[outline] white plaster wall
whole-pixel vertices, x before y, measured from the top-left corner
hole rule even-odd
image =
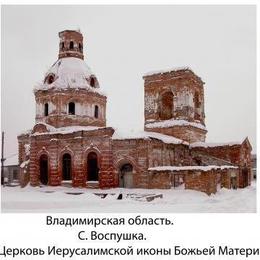
[[[36,101],[36,116],[44,115],[43,114],[43,107],[41,103],[37,103]]]
[[[182,108],[184,106],[189,106],[193,107],[194,105],[193,99],[193,95],[190,91],[186,90],[182,91],[184,92],[178,92],[177,95],[175,102],[176,102],[176,106],[179,108]]]
[[[81,115],[79,116],[84,115],[84,111],[85,113],[84,109],[84,105],[83,105],[79,103],[76,103],[75,101],[75,115]]]
[[[55,110],[56,106],[54,103],[50,102],[48,102],[49,106],[49,114],[53,112]],[[43,108],[44,110],[44,106],[43,104]]]

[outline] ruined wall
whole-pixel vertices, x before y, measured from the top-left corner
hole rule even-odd
[[[236,165],[238,165],[240,161],[240,145],[235,145],[231,146],[229,145],[227,145],[225,146],[204,147],[192,147],[191,149],[193,154],[198,153],[196,154],[201,154],[206,155],[209,157],[213,157],[218,158]]]
[[[151,74],[144,76],[145,83],[144,84],[145,94],[144,98],[145,110],[145,131],[153,131],[177,137],[189,142],[204,141],[207,131],[196,127],[191,127],[186,125],[178,126],[167,126],[148,128],[148,124],[152,123],[161,122],[172,119],[177,120],[184,120],[190,122],[198,123],[205,127],[204,98],[204,94],[203,83],[199,77],[194,74],[190,69],[183,69],[182,70],[170,71],[168,72]]]
[[[223,160],[222,164],[226,162],[226,164],[231,163],[239,167],[239,183],[238,187],[242,188],[247,186],[251,184],[251,147],[248,141],[244,141],[241,145],[237,144],[231,145],[226,145],[210,147],[191,147],[192,157],[202,155],[208,157],[208,162],[213,161],[217,158]]]
[[[197,191],[204,192],[209,195],[217,192],[218,185],[219,183],[221,188],[224,187],[228,189],[235,188],[238,186],[238,177],[239,169],[222,169],[224,170],[216,169],[212,169],[207,171],[197,170],[198,169],[190,170],[182,170],[174,171],[165,169],[160,171],[154,170],[149,170],[149,188],[168,189],[174,187],[174,176],[177,175],[181,178],[184,183],[186,189],[196,190]],[[235,182],[231,179],[235,177]]]
[[[191,161],[191,159],[188,146],[180,144],[181,145],[171,144],[166,144],[160,141],[156,140],[152,139],[154,140],[149,141],[148,152],[149,163],[148,168],[153,167],[162,166],[166,165],[167,166],[173,166],[190,165]]]
[[[155,127],[151,128],[145,127],[145,131],[149,131],[161,133],[167,135],[173,136],[177,138],[181,139],[189,143],[200,142],[204,142],[206,137],[206,131],[201,129],[189,126],[175,126],[171,127],[163,127],[157,128]]]
[[[213,194],[217,192],[217,173],[213,170],[205,172],[206,171],[199,171],[195,170],[197,171],[188,172],[186,173],[185,178],[185,189],[190,189],[198,191],[204,192],[209,195],[213,193]]]
[[[163,93],[170,92],[173,94],[173,118],[178,119],[184,119],[190,121],[197,120],[204,124],[205,115],[204,112],[204,93],[203,86],[204,82],[189,69],[183,69],[181,70],[171,71],[163,73],[157,73],[144,76],[145,84],[144,82],[145,94],[145,121],[147,122],[152,120],[155,121],[160,119],[160,98]]]
[[[171,178],[171,174],[168,172],[159,172],[153,171],[155,172],[149,172],[149,184],[148,188],[153,189],[169,189],[172,187]]]
[[[249,185],[251,185],[252,177],[252,162],[251,158],[252,156],[251,154],[252,148],[247,139],[242,143],[240,151],[240,162],[239,164],[240,168],[239,177],[240,175],[239,182],[239,187],[243,188]]]

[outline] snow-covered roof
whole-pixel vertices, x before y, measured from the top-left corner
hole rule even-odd
[[[196,122],[191,122],[184,120],[171,119],[167,120],[159,121],[155,122],[147,123],[146,122],[145,127],[150,128],[160,128],[176,126],[190,126],[198,128],[204,130],[206,130],[206,127],[200,123]]]
[[[32,131],[32,129],[28,129],[23,131],[19,133],[18,132],[18,136],[23,135],[30,135]]]
[[[18,165],[18,154],[13,154],[15,155],[7,156],[7,157],[5,161],[4,162],[4,166]]]
[[[57,134],[67,134],[80,131],[91,131],[101,129],[107,128],[106,127],[102,127],[88,126],[72,126],[56,128],[50,125],[41,122],[41,123],[38,124],[42,124],[46,125],[48,132],[36,132],[31,135],[36,136],[40,135]]]
[[[190,143],[190,147],[195,148],[195,147],[199,147],[208,148],[213,147],[228,146],[241,145],[241,142],[235,142],[219,143],[210,143],[200,142],[196,142],[191,144]]]
[[[143,131],[137,132],[123,133],[119,133],[117,130],[112,137],[113,140],[117,140],[136,139],[150,139],[152,138],[157,139],[165,143],[170,144],[183,144],[188,145],[188,143],[183,140],[170,136],[154,132]]]
[[[147,169],[150,171],[197,171],[195,170],[202,171],[218,170],[231,169],[236,169],[239,167],[227,165],[218,166],[214,165],[209,165],[207,166],[162,166],[154,167]]]
[[[190,68],[186,66],[187,67],[182,66],[184,67],[174,67],[162,70],[158,70],[150,71],[146,73],[143,75],[144,77],[149,76],[156,74],[161,74],[170,72],[174,71],[183,70],[190,70]]]
[[[82,59],[71,57],[67,57],[63,58],[57,60],[46,73],[45,78],[41,83],[35,86],[35,90],[45,90],[54,88],[59,89],[67,89],[71,88],[78,89],[86,89],[90,91],[100,93],[98,94],[106,95],[100,91],[99,87],[91,87],[88,80],[89,80],[91,76],[95,76],[87,65]],[[48,75],[54,75],[54,81],[50,84],[45,80]]]

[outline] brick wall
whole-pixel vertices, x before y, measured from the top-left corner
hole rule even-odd
[[[159,172],[153,171],[155,172],[149,172],[149,186],[147,186],[151,189],[170,189],[171,187],[171,174],[168,172]]]
[[[230,189],[232,188],[231,181],[231,176],[238,176],[238,169],[230,169],[218,170],[213,169],[208,171],[194,170],[186,170],[174,171],[166,170],[162,171],[150,170],[149,173],[149,188],[168,189],[174,186],[174,182],[173,180],[175,174],[182,177],[185,185],[185,189],[189,189],[204,192],[209,195],[217,192],[218,183],[223,187]],[[238,185],[238,177],[237,181],[236,185]]]
[[[111,137],[113,133],[113,128],[105,128],[105,129],[90,131],[81,131],[74,133],[64,135],[60,134],[32,135],[31,140],[31,153],[30,157],[31,161],[30,166],[30,179],[31,185],[35,186],[40,184],[39,173],[40,172],[39,165],[40,155],[45,154],[48,156],[49,180],[48,184],[52,186],[60,185],[62,181],[62,156],[66,153],[71,154],[72,168],[72,185],[75,187],[85,187],[87,178],[87,157],[90,152],[95,152],[98,158],[99,178],[99,188],[114,187],[117,185],[117,181],[115,177],[112,158]]]
[[[149,131],[161,133],[167,135],[173,136],[177,138],[181,139],[189,143],[200,142],[204,142],[205,140],[207,131],[195,127],[187,126],[175,126],[171,127],[163,127],[157,128],[155,127],[151,128],[145,127],[145,131]]]
[[[133,186],[137,188],[148,188],[148,171],[147,173],[148,165],[148,140],[140,139],[127,139],[125,140],[113,140],[113,159],[117,176],[119,176],[120,170],[123,165],[129,163],[133,166]]]
[[[251,152],[252,148],[248,140],[246,138],[242,144],[224,145],[212,147],[194,147],[190,150],[192,154],[202,155],[208,157],[208,161],[212,161],[218,158],[222,160],[222,164],[226,163],[231,163],[239,167],[239,187],[242,188],[247,186],[251,184]]]

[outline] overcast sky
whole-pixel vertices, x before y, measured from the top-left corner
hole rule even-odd
[[[101,87],[108,95],[107,113],[107,125],[123,130],[143,130],[143,81],[142,76],[146,71],[165,69],[177,66],[189,66],[205,83],[205,102],[206,124],[208,131],[207,142],[218,142],[239,141],[248,136],[255,152],[256,149],[256,12],[254,6],[3,6],[2,11],[2,111],[2,129],[6,134],[6,157],[17,153],[17,134],[34,126],[35,104],[33,90],[35,83],[42,80],[46,71],[57,59],[59,42],[58,32],[67,29],[80,29],[84,37],[84,50],[85,60],[98,78]]]

